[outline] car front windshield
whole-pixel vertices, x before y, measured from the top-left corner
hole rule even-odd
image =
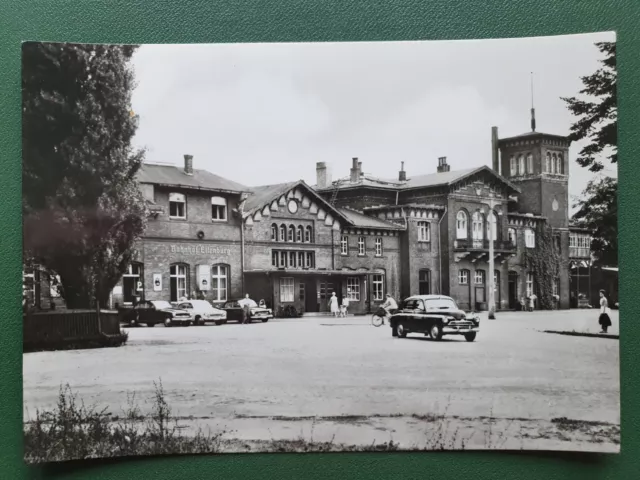
[[[169,309],[173,308],[171,304],[169,302],[165,301],[152,301],[151,303],[153,304],[156,309]]]
[[[201,301],[197,302],[194,302],[193,307],[196,309],[203,311],[210,312],[214,310],[214,309],[211,304],[205,301]]]
[[[427,310],[452,310],[457,309],[457,305],[455,303],[452,299],[440,298],[442,299],[427,299],[425,302]]]

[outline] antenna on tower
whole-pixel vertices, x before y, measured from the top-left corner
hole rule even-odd
[[[533,77],[533,73],[532,71],[530,76],[531,90],[531,126],[532,132],[535,132],[536,126],[535,116],[534,99],[534,86]]]

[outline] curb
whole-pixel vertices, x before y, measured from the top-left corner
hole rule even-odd
[[[558,334],[562,335],[573,336],[589,337],[596,338],[619,339],[619,335],[609,334],[590,333],[586,332],[564,331],[544,330],[541,332],[546,333]]]

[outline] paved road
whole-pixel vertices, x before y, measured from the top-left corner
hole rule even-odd
[[[131,329],[128,345],[119,348],[24,354],[24,394],[25,416],[34,416],[35,410],[54,406],[60,385],[67,383],[88,403],[109,406],[116,415],[126,404],[126,394],[135,390],[138,398],[150,398],[154,380],[161,379],[175,413],[182,416],[230,418],[235,415],[329,416],[354,414],[371,415],[445,413],[449,415],[515,417],[549,420],[558,417],[619,423],[619,340],[564,336],[539,332],[546,329],[598,331],[596,311],[560,311],[556,312],[503,313],[494,321],[483,319],[477,342],[467,343],[461,337],[436,343],[419,335],[402,339],[392,338],[389,326],[373,328],[366,317],[351,317],[339,320],[321,317],[273,321],[263,324],[169,328],[161,327]],[[618,316],[614,311],[612,331],[617,332]]]

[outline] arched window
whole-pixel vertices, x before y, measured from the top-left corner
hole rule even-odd
[[[510,158],[510,176],[516,176],[517,174],[517,164],[516,157],[512,155]]]
[[[476,284],[480,284],[484,285],[485,281],[485,271],[481,269],[479,269],[474,272],[474,283]]]
[[[483,234],[483,225],[484,223],[482,214],[478,212],[475,212],[472,217],[472,236],[474,244],[481,246],[484,237]]]
[[[286,241],[286,225],[284,224],[283,223],[280,227],[280,232],[279,241],[284,242]]]
[[[215,196],[211,198],[212,208],[212,221],[227,221],[227,201],[224,197]]]
[[[170,266],[170,301],[176,302],[183,298],[186,298],[188,294],[188,290],[189,266],[186,264],[180,263],[178,264],[174,264]]]
[[[546,161],[545,163],[546,169],[545,169],[547,173],[552,173],[552,165],[551,154],[548,152],[547,151],[546,157]]]
[[[557,174],[555,173],[559,173],[558,171],[558,167],[557,158],[556,154],[553,154],[552,157],[552,173]]]
[[[514,228],[509,228],[508,231],[508,238],[511,245],[516,246],[517,244],[517,236],[516,229]]]
[[[212,280],[211,285],[213,297],[212,300],[218,302],[223,302],[227,300],[228,285],[229,279],[229,265],[220,264],[218,265],[213,265],[211,270],[212,274]]]
[[[297,242],[303,242],[304,238],[304,229],[301,225],[297,227],[296,243]]]
[[[304,241],[307,243],[311,243],[312,241],[313,233],[312,228],[311,226],[307,226],[305,230],[305,237]]]
[[[271,240],[274,241],[278,241],[278,227],[275,223],[271,225]]]
[[[525,160],[524,155],[519,155],[518,160],[518,171],[519,175],[523,175],[526,173],[525,170]]]
[[[558,169],[557,173],[562,174],[564,174],[564,167],[563,156],[562,154],[558,154]]]
[[[533,168],[533,156],[532,154],[528,154],[527,157],[527,173],[532,174],[534,173]]]
[[[431,294],[430,284],[431,282],[431,271],[428,269],[420,269],[419,272],[419,295],[427,295]]]
[[[466,212],[461,210],[457,213],[456,220],[456,239],[466,239],[468,231],[468,218]]]
[[[491,211],[488,215],[486,227],[486,238],[489,239],[491,238],[494,242],[498,239],[497,218],[495,212]],[[491,226],[491,231],[490,229]]]
[[[287,241],[290,242],[294,242],[295,240],[295,227],[294,225],[290,225],[288,231],[288,236]]]

